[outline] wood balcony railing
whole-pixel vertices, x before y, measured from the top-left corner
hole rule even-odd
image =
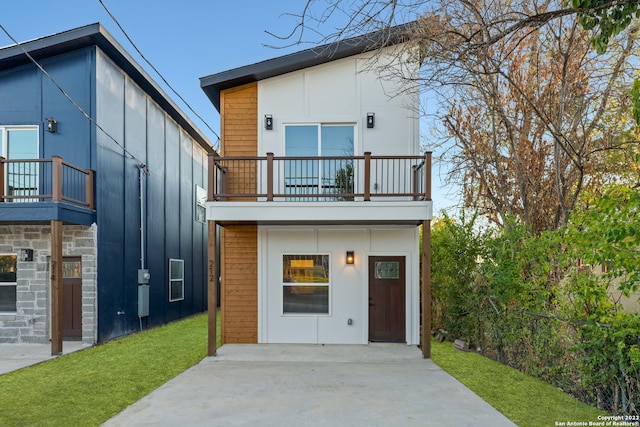
[[[94,174],[92,170],[81,169],[63,161],[62,157],[54,156],[50,159],[6,159],[0,156],[0,203],[27,203],[50,202],[65,202],[94,210]]]
[[[409,200],[420,201],[431,200],[431,153],[427,152],[422,156],[374,156],[367,152],[364,156],[314,157],[277,157],[270,153],[263,157],[220,157],[216,155],[209,155],[208,201],[360,201],[383,200]]]

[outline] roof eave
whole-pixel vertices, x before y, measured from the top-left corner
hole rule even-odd
[[[220,92],[223,90],[281,75],[374,50],[381,47],[394,45],[406,41],[404,36],[413,23],[408,23],[380,31],[312,48],[249,65],[225,71],[200,78],[201,87],[216,109],[220,112]]]
[[[209,153],[214,151],[212,144],[198,129],[182,111],[99,22],[89,25],[26,42],[0,49],[0,71],[17,67],[31,63],[31,61],[24,52],[27,51],[36,61],[77,50],[94,46],[98,47],[122,69],[147,93],[177,122]]]

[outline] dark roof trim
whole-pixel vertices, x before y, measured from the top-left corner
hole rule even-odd
[[[22,43],[21,47],[16,45],[0,49],[0,71],[9,69],[31,63],[30,59],[24,54],[23,47],[36,61],[88,47],[97,46],[113,61],[123,70],[156,102],[182,127],[208,152],[214,152],[211,142],[191,121],[185,114],[123,48],[100,23],[93,24]]]
[[[218,111],[220,111],[220,91],[296,71],[374,50],[383,47],[401,43],[406,41],[406,34],[414,23],[408,23],[360,36],[316,47],[249,65],[225,71],[200,78],[201,87]]]

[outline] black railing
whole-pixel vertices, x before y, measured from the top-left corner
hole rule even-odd
[[[275,157],[271,152],[263,157],[221,157],[209,155],[209,192],[208,199],[212,201],[240,201],[245,200],[286,201],[343,201],[398,200],[408,199],[415,200],[431,200],[431,153],[427,152],[424,156],[373,156],[367,152],[363,156],[343,157]]]
[[[50,159],[6,159],[0,156],[0,203],[33,203],[50,201],[55,202],[65,202],[93,209],[94,205],[94,174],[92,170],[82,169],[65,162],[58,156],[54,156]]]

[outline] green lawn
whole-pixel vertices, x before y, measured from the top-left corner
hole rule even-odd
[[[103,344],[30,367],[0,376],[0,426],[97,426],[205,357],[207,348],[207,315],[200,315]],[[580,421],[597,421],[597,416],[603,413],[580,403],[554,387],[471,352],[465,353],[454,350],[452,344],[433,342],[432,357],[435,362],[520,426],[554,426],[555,422]]]
[[[0,376],[0,426],[94,426],[99,425],[172,378],[204,358],[207,351],[207,315],[200,315],[113,341]]]
[[[524,427],[539,427],[561,425],[555,423],[582,422],[598,422],[598,415],[610,415],[582,403],[553,386],[475,353],[455,350],[452,343],[439,343],[432,340],[432,360],[519,426]]]

